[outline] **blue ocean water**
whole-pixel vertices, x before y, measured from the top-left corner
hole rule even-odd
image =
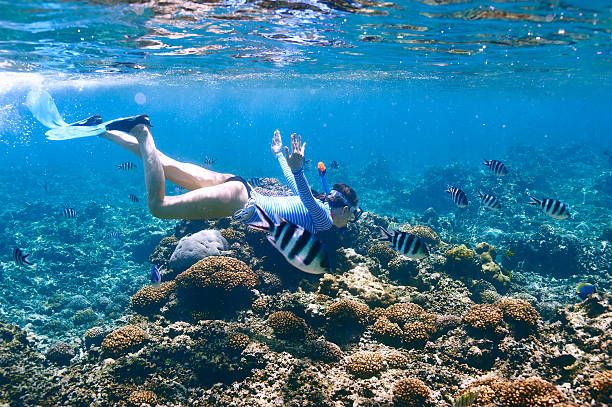
[[[439,224],[438,234],[446,240],[476,243],[485,237],[520,256],[531,248],[530,236],[551,222],[564,235],[598,246],[609,223],[612,200],[612,100],[612,3],[579,1],[423,1],[385,2],[327,0],[281,1],[74,1],[0,1],[0,183],[4,199],[0,211],[0,248],[3,252],[0,311],[6,320],[26,326],[50,342],[77,337],[97,319],[110,324],[122,317],[132,294],[148,282],[148,256],[161,238],[171,233],[176,221],[155,220],[147,211],[142,166],[136,157],[104,140],[93,138],[62,141],[46,141],[43,128],[23,104],[30,89],[48,90],[67,123],[100,113],[104,120],[145,113],[150,116],[158,149],[178,160],[203,165],[207,157],[215,159],[212,170],[250,177],[282,177],[269,148],[274,129],[280,129],[285,144],[293,131],[307,142],[306,157],[313,161],[305,170],[312,187],[319,190],[315,162],[337,160],[339,168],[328,173],[329,183],[346,182],[358,192],[361,208],[403,222],[421,222],[428,207],[451,221]],[[592,271],[572,266],[558,275],[578,284],[601,273],[609,285],[609,248],[588,254]],[[527,205],[527,193],[558,198],[569,205],[574,215],[568,222],[553,221]],[[480,212],[474,196],[482,186],[505,198],[503,216]],[[465,185],[473,206],[460,214],[444,192],[447,183]],[[482,164],[483,157],[504,160],[511,173],[502,181],[491,177]],[[521,271],[546,274],[550,264],[525,255]],[[10,257],[15,245],[32,254],[33,267],[17,266]],[[95,316],[84,324],[74,319],[75,310],[93,309]],[[575,300],[571,286],[554,292],[568,302]],[[114,165],[130,161],[138,165],[135,171],[119,171]],[[65,218],[60,212],[67,206],[76,209],[76,218]],[[537,293],[544,280],[523,283]],[[168,182],[169,194],[185,192]],[[110,232],[120,232],[121,239],[108,239]],[[575,259],[580,249],[562,254]],[[129,202],[129,193],[140,197],[140,202]]]

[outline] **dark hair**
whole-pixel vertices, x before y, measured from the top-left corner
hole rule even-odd
[[[335,183],[332,189],[342,193],[349,203],[354,207],[358,206],[358,199],[357,195],[354,190],[345,184],[341,183]],[[330,206],[335,208],[347,206],[342,198],[338,196],[330,197],[324,193],[318,194],[313,189],[313,194],[315,197],[323,202],[328,202]]]

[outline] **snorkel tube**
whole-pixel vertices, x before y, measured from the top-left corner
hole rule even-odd
[[[330,190],[327,184],[325,176],[326,174],[326,168],[323,162],[318,162],[317,166],[319,173],[320,179],[324,190],[327,195],[331,194],[330,193]]]

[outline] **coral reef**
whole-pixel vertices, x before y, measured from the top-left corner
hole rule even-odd
[[[597,374],[592,378],[591,383],[591,389],[597,399],[604,403],[608,403],[612,402],[612,370],[607,370]]]
[[[539,378],[533,377],[528,378],[516,380],[505,386],[500,395],[499,400],[499,405],[506,407],[540,407],[555,406],[567,400],[565,396],[551,384]]]
[[[146,405],[153,406],[157,405],[158,399],[156,395],[152,391],[146,390],[138,390],[132,392],[129,397],[127,401],[129,406],[136,407],[141,407],[142,405]]]
[[[344,299],[331,304],[327,309],[325,315],[331,329],[358,328],[363,328],[367,323],[370,312],[370,308],[365,304],[356,301]]]
[[[530,330],[534,329],[539,318],[538,313],[532,305],[523,300],[511,298],[502,298],[493,304],[503,312],[504,319],[516,328],[523,330]]]
[[[143,315],[150,315],[158,312],[163,305],[167,302],[170,296],[176,288],[176,281],[171,281],[169,282],[164,282],[158,286],[152,285],[147,285],[141,288],[137,293],[132,296],[130,304],[133,310]]]
[[[470,308],[470,309],[463,317],[463,321],[472,328],[482,331],[495,332],[499,332],[499,328],[502,326],[503,320],[503,312],[496,306],[485,304],[476,304]]]
[[[431,395],[431,391],[421,380],[414,378],[401,379],[393,385],[393,405],[399,407],[411,407],[424,406]]]
[[[64,342],[58,342],[51,346],[47,351],[45,355],[47,360],[53,363],[60,365],[68,365],[71,359],[75,356],[75,352],[72,346]]]
[[[289,311],[278,311],[273,313],[268,317],[267,324],[271,327],[278,338],[285,339],[295,339],[304,338],[308,330],[308,327],[303,319],[298,317],[293,313]]]
[[[210,256],[199,261],[176,277],[176,295],[182,307],[187,311],[204,312],[208,311],[214,313],[231,311],[249,305],[253,294],[251,290],[260,284],[259,278],[244,262],[230,257],[218,256]]]
[[[360,352],[357,352],[350,356],[346,362],[346,368],[348,372],[358,377],[367,378],[372,376],[378,373],[385,368],[385,361],[383,356],[377,353],[364,351]]]
[[[103,353],[109,356],[120,356],[140,349],[143,345],[147,337],[146,333],[139,327],[131,325],[127,325],[117,329],[106,336],[101,345]]]

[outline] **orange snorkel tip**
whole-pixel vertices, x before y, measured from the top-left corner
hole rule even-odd
[[[321,172],[325,172],[326,170],[325,166],[323,162],[318,162],[317,166],[320,173]]]

